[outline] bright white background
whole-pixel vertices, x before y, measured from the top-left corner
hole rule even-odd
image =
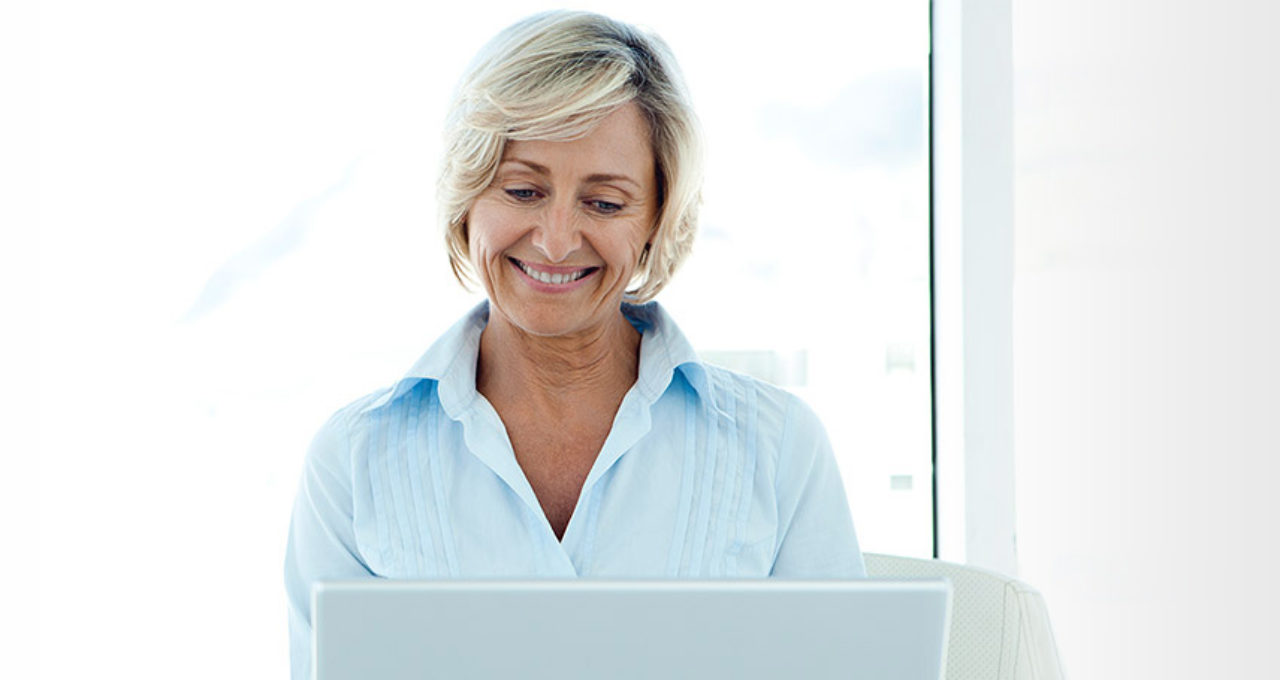
[[[1014,370],[1019,574],[1045,594],[1069,676],[1081,680],[1244,678],[1275,677],[1280,597],[1275,566],[1280,555],[1280,430],[1280,272],[1280,221],[1276,209],[1280,147],[1280,55],[1275,46],[1277,4],[1260,0],[1201,3],[1142,0],[1082,0],[1052,3],[1014,0],[1016,199],[1014,310]]]
[[[38,501],[13,509],[37,518],[39,549],[23,551],[21,574],[38,575],[39,632],[13,675],[26,676],[37,661],[43,677],[94,677],[107,667],[137,677],[282,677],[285,673],[285,613],[281,579],[284,539],[301,459],[311,435],[332,410],[396,379],[445,327],[476,301],[450,279],[434,221],[433,187],[444,100],[467,59],[492,33],[535,8],[508,2],[429,10],[419,3],[135,2],[47,2],[39,5],[38,277],[16,281],[39,300]],[[685,3],[658,3],[641,10],[619,3],[599,9],[659,29],[684,64],[708,133],[711,163],[698,251],[663,299],[698,347],[714,358],[771,375],[810,400],[831,429],[866,549],[920,555],[929,553],[929,449],[923,66],[927,48],[927,7],[868,3],[866,9],[710,12]]]

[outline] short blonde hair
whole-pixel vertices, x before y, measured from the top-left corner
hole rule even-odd
[[[449,259],[454,274],[464,286],[475,279],[469,256],[467,218],[474,201],[493,181],[507,140],[572,140],[584,136],[605,117],[627,103],[636,103],[648,122],[657,176],[659,208],[654,229],[626,294],[635,303],[652,299],[667,283],[689,252],[696,232],[701,186],[701,140],[697,122],[676,61],[663,40],[629,25],[591,12],[553,11],[531,16],[502,31],[482,49],[459,81],[446,123],[444,160],[437,190]]]

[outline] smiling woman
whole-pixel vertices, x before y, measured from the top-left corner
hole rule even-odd
[[[582,334],[632,332],[619,310],[624,293],[649,245],[658,203],[654,159],[649,140],[648,125],[635,104],[626,104],[603,119],[587,135],[572,141],[511,141],[507,145],[494,182],[476,200],[467,218],[471,263],[484,285],[491,304],[490,325],[511,325],[527,334],[577,341]]]
[[[454,105],[440,187],[446,237],[455,274],[480,281],[488,298],[438,340],[401,380],[340,410],[323,426],[307,456],[292,520],[285,568],[294,677],[310,677],[311,588],[322,579],[365,578],[644,578],[861,577],[865,571],[838,469],[824,429],[808,406],[776,386],[702,362],[664,309],[653,300],[690,251],[701,179],[696,124],[673,58],[658,38],[596,14],[554,11],[521,21],[493,39],[463,78]]]

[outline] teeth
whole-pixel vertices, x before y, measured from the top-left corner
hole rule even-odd
[[[587,270],[582,270],[572,273],[567,274],[549,273],[535,270],[520,262],[519,265],[524,272],[531,277],[541,282],[549,284],[557,285],[574,281],[581,278],[586,275]]]

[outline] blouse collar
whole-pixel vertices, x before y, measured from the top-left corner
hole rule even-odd
[[[450,417],[456,418],[472,407],[479,395],[476,389],[476,368],[481,334],[488,321],[489,308],[487,300],[479,304],[441,336],[413,365],[393,388],[364,408],[362,412],[376,410],[395,402],[424,380],[437,381],[441,406]],[[702,399],[714,403],[706,370],[694,350],[673,320],[655,300],[641,305],[622,304],[622,313],[642,335],[636,389],[647,404],[657,402],[679,370]]]

